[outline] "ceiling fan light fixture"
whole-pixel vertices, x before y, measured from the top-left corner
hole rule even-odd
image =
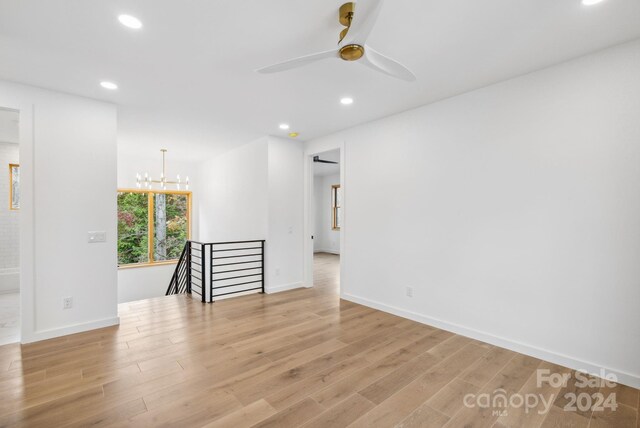
[[[399,62],[383,54],[376,51],[368,45],[367,40],[379,16],[384,0],[358,0],[356,9],[353,2],[343,4],[339,10],[339,23],[345,27],[341,32],[337,51],[335,48],[306,55],[255,70],[264,74],[275,73],[304,66],[322,60],[333,58],[339,58],[345,61],[358,61],[362,64],[379,72],[401,80],[412,82],[416,80],[416,76],[406,67]]]

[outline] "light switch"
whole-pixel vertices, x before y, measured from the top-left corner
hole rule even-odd
[[[88,234],[88,242],[91,243],[95,243],[106,242],[106,232],[104,231],[89,231]]]

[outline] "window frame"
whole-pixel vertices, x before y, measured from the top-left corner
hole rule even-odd
[[[154,261],[154,255],[153,253],[155,236],[154,217],[155,209],[154,194],[170,194],[185,195],[187,198],[187,239],[191,240],[192,226],[191,218],[192,212],[192,192],[184,190],[167,190],[145,189],[130,189],[125,188],[117,190],[117,193],[129,193],[148,194],[148,214],[147,218],[148,226],[148,245],[147,252],[149,261],[142,263],[134,263],[122,265],[118,264],[118,269],[127,269],[143,267],[158,266],[176,264],[178,259],[165,260],[161,261]]]
[[[332,220],[332,231],[340,231],[340,226],[337,225],[337,220],[338,216],[337,215],[338,209],[340,209],[342,205],[338,205],[338,200],[337,195],[338,189],[342,189],[340,184],[333,184],[331,190],[331,198]]]

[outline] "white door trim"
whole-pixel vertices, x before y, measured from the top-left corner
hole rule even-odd
[[[324,147],[320,150],[306,149],[304,159],[304,248],[303,269],[304,287],[313,287],[313,265],[314,243],[311,238],[314,229],[313,208],[314,182],[313,167],[313,156],[332,150],[340,150],[340,182],[342,193],[342,220],[343,224],[340,231],[340,293],[343,294],[346,288],[345,275],[347,267],[346,246],[346,238],[348,227],[348,212],[347,208],[348,200],[348,190],[345,185],[346,178],[345,143],[338,143],[340,144]]]

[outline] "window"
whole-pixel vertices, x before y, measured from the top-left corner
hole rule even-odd
[[[182,191],[124,190],[119,190],[117,198],[118,204],[118,266],[136,266],[161,263],[174,261],[179,258],[185,243],[190,237],[191,192]]]
[[[332,230],[340,230],[342,222],[341,199],[341,185],[332,185],[331,193],[332,205]]]

